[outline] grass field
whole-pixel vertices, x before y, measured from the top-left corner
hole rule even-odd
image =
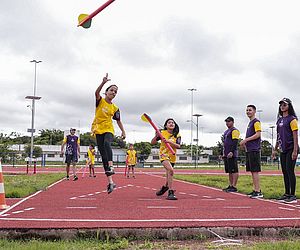
[[[57,173],[53,174],[46,174],[24,175],[6,175],[4,176],[5,188],[5,193],[7,198],[22,198],[27,196],[33,193],[44,189],[51,184],[63,178],[66,175],[63,173]]]
[[[260,181],[261,189],[264,195],[264,198],[270,199],[274,199],[279,197],[284,194],[284,190],[283,177],[281,176],[260,176]],[[206,175],[200,175],[175,175],[175,178],[181,180],[208,186],[222,189],[228,186],[228,176],[220,176],[216,175],[212,176]],[[246,194],[252,192],[252,179],[250,175],[244,175],[239,177],[237,186],[238,192]],[[300,185],[296,185],[296,194],[300,192]],[[297,177],[297,181],[299,184],[300,177]]]
[[[96,239],[65,241],[50,241],[32,240],[28,241],[16,240],[14,241],[1,239],[0,242],[0,249],[19,250],[73,250],[77,249],[94,250],[109,250],[130,249],[134,250],[149,249],[165,250],[174,249],[183,249],[187,250],[202,249],[211,249],[254,250],[300,250],[300,243],[299,239],[289,240],[277,240],[261,242],[250,241],[248,240],[239,246],[225,246],[219,247],[207,240],[203,241],[194,240],[188,241],[173,241],[169,240],[159,241],[151,240],[141,241],[130,241],[126,239],[122,239],[115,241],[100,241]]]

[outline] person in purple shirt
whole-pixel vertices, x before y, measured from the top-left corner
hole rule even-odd
[[[239,135],[240,137],[240,132],[234,126],[234,118],[229,116],[225,119],[226,125],[228,129],[224,132],[223,136],[224,140],[223,147],[223,155],[222,157],[224,161],[225,172],[229,174],[228,179],[229,177],[229,185],[228,187],[223,189],[223,191],[228,192],[237,192],[237,188],[236,188],[238,177],[239,177],[237,160],[238,154],[238,148],[237,150]]]
[[[260,155],[261,145],[261,124],[259,120],[255,117],[256,111],[256,107],[253,105],[247,105],[246,113],[250,121],[247,128],[246,134],[246,138],[240,142],[240,146],[246,150],[246,171],[250,171],[252,176],[253,184],[253,191],[247,195],[251,198],[264,198],[260,188],[259,172],[261,172],[261,159]]]
[[[66,145],[65,155],[66,157],[65,161],[66,165],[66,175],[67,173],[66,179],[69,180],[69,174],[71,162],[73,166],[73,179],[74,181],[78,180],[78,178],[76,174],[76,164],[78,160],[78,158],[80,154],[80,139],[76,134],[75,136],[76,129],[72,128],[70,130],[70,134],[65,137],[62,144],[61,149],[61,154],[63,154],[65,145]]]
[[[284,179],[285,193],[280,197],[276,200],[287,203],[297,203],[297,199],[295,193],[296,185],[295,166],[298,153],[298,122],[297,117],[292,104],[291,100],[287,98],[283,98],[279,103],[279,108],[277,118],[277,139],[276,144],[272,153],[272,158],[274,159],[279,148],[280,151],[280,162]]]

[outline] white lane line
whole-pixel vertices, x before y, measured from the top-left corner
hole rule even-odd
[[[204,198],[213,198],[210,196],[201,196]]]
[[[94,193],[96,194],[100,194],[102,192],[99,191],[97,192]]]
[[[151,198],[153,199],[149,198],[142,198],[137,200],[142,201],[160,201],[163,199],[155,198]]]
[[[187,195],[186,194],[185,192],[179,192],[179,194]]]
[[[216,200],[224,201],[226,199],[222,198],[216,198]]]
[[[56,218],[58,219],[48,218],[1,218],[0,216],[0,220],[11,221],[38,221],[59,222],[223,222],[244,221],[248,222],[251,221],[288,221],[290,220],[295,221],[300,221],[300,217],[282,218],[271,217],[269,218],[230,218],[226,219],[222,218],[216,219],[178,219],[173,218],[169,219],[123,219],[125,220],[117,219],[62,219]]]
[[[23,209],[26,211],[34,210],[36,208],[25,208],[27,209]]]
[[[18,211],[15,211],[11,213],[13,214],[17,214],[25,212],[22,210]]]
[[[152,188],[152,190],[156,191],[157,189],[156,188]]]
[[[144,187],[144,189],[151,189],[148,187]]]
[[[2,216],[3,217],[11,215],[9,214],[4,214],[0,216]]]
[[[235,206],[237,207],[231,206],[224,206],[225,209],[249,209],[252,207],[248,206]]]
[[[198,195],[196,194],[188,194],[191,196],[198,197]]]
[[[175,209],[178,207],[172,206],[147,206],[148,209]]]
[[[65,207],[68,209],[95,209],[98,207]]]
[[[295,211],[295,209],[282,207],[278,207],[279,209],[291,211]]]

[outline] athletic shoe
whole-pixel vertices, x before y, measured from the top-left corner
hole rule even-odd
[[[66,180],[69,180],[69,176],[66,176]]]
[[[95,178],[96,176],[97,175],[92,176]]]
[[[129,174],[128,176],[127,174],[127,178],[130,178]]]
[[[75,175],[74,174],[73,181],[79,180],[77,179],[79,178]]]
[[[282,202],[286,199],[289,198],[289,195],[285,194],[283,195],[275,200],[278,200],[276,201]]]
[[[230,184],[227,188],[221,189],[225,192],[227,192],[229,188],[230,189],[231,188]]]
[[[253,191],[247,194],[247,196],[251,197],[255,192],[254,189]]]
[[[252,195],[251,194],[250,198],[263,198],[263,195],[261,191],[257,192],[258,191],[254,191]]]
[[[228,188],[226,192],[237,192],[237,188],[233,186],[232,185],[229,189]]]
[[[282,201],[285,203],[297,203],[297,199],[295,195],[291,195],[284,200]]]
[[[174,193],[176,191],[172,190],[169,190],[168,193],[168,195],[166,199],[169,200],[177,200],[177,199]]]
[[[168,191],[169,188],[166,186],[162,186],[160,190],[156,192],[156,195],[159,196],[163,195],[166,191]]]
[[[137,177],[133,176],[134,179]]]
[[[109,183],[107,187],[107,191],[109,195],[111,192],[114,192],[112,191],[116,188],[116,184],[112,183]]]
[[[108,171],[105,171],[105,174],[108,176],[114,175],[115,174],[113,166],[110,166]]]

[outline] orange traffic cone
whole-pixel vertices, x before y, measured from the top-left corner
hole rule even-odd
[[[9,206],[6,205],[5,198],[4,184],[4,180],[2,172],[2,168],[1,161],[0,159],[0,209],[7,209]]]

